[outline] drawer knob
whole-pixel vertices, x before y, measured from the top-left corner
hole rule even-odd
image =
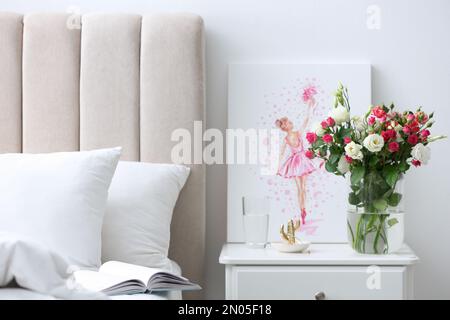
[[[324,292],[320,291],[321,292],[317,292],[315,295],[315,300],[324,300],[326,296]]]

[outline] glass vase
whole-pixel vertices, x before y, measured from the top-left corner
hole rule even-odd
[[[349,243],[354,250],[359,253],[372,254],[386,254],[396,252],[401,248],[404,238],[404,221],[403,192],[404,179],[401,175],[396,181],[389,181],[391,184],[386,181],[381,172],[374,171],[366,173],[360,180],[348,183],[350,186],[348,200],[347,224],[348,238]]]

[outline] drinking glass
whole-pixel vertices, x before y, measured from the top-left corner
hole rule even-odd
[[[246,244],[250,247],[257,248],[263,248],[266,246],[268,238],[268,230],[269,220],[270,204],[268,200],[262,197],[242,197],[243,219]]]

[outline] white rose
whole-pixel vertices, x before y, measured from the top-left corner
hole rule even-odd
[[[360,117],[356,116],[352,118],[353,124],[355,128],[354,135],[357,140],[363,140],[366,135],[367,125],[362,117]]]
[[[364,139],[363,143],[364,147],[370,151],[371,152],[378,152],[383,148],[384,144],[384,140],[382,136],[377,134],[371,134]]]
[[[353,159],[358,160],[362,160],[363,158],[363,154],[361,150],[362,148],[362,146],[352,141],[344,147],[347,156],[351,157]]]
[[[349,164],[346,159],[344,155],[342,155],[338,163],[337,168],[340,173],[344,174],[348,172],[349,170]]]
[[[316,133],[319,137],[323,136],[325,133],[325,129],[322,128],[321,123],[317,122],[312,125],[312,131]]]
[[[335,121],[337,125],[339,125],[344,122],[348,122],[350,119],[350,115],[348,111],[345,107],[341,106],[337,106],[339,107],[334,108],[330,111],[329,116],[333,118]]]
[[[356,130],[360,132],[362,132],[366,130],[367,128],[367,124],[365,123],[363,118],[358,116],[356,116],[352,118],[352,120]]]
[[[421,143],[419,143],[414,146],[411,152],[412,157],[417,160],[424,164],[427,164],[430,158],[430,148],[429,148],[425,146]]]

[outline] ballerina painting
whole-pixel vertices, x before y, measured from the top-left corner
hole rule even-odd
[[[261,155],[257,163],[228,164],[227,195],[228,227],[227,232],[228,242],[241,242],[245,240],[242,219],[242,196],[256,195],[267,199],[270,204],[268,235],[269,241],[280,241],[280,225],[291,220],[301,222],[296,234],[299,238],[314,242],[347,242],[345,214],[347,209],[345,199],[348,195],[346,181],[340,177],[328,174],[322,161],[308,149],[310,144],[308,132],[320,133],[323,126],[322,120],[327,117],[334,102],[333,91],[339,81],[346,83],[356,93],[352,97],[353,110],[362,113],[371,101],[370,66],[362,64],[280,64],[234,63],[229,65],[228,128],[243,130],[258,136],[258,142],[250,143],[250,138],[246,139],[249,149],[248,154]]]
[[[304,150],[302,137],[305,133],[308,126],[310,117],[314,110],[316,103],[314,96],[318,93],[314,86],[309,86],[303,90],[301,99],[307,108],[306,116],[299,130],[295,130],[293,123],[288,117],[284,117],[277,119],[275,123],[276,127],[283,131],[286,135],[283,141],[280,151],[278,175],[286,179],[294,180],[297,191],[297,195],[299,210],[299,214],[302,224],[305,224],[307,215],[306,206],[306,180],[308,175],[315,171],[315,167],[311,159],[308,158]],[[286,152],[289,155],[286,157]]]

